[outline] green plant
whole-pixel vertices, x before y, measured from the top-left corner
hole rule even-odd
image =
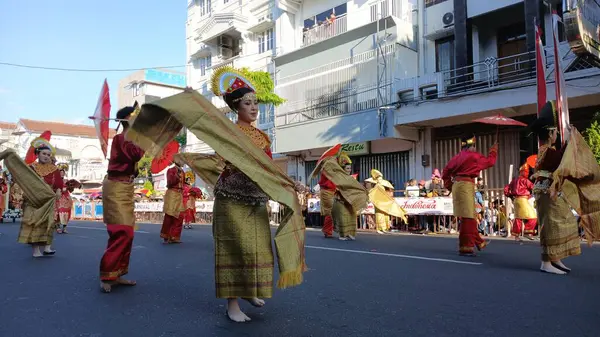
[[[153,158],[149,156],[145,155],[144,156],[138,163],[138,176],[147,178],[150,183],[152,183],[151,165],[152,161]]]
[[[256,91],[256,95],[259,102],[265,104],[273,104],[275,107],[287,101],[274,93],[274,83],[269,73],[264,71],[252,71],[247,68],[243,68],[239,70],[243,75],[249,79],[255,87]]]
[[[600,113],[596,113],[593,118],[591,124],[584,132],[584,137],[592,151],[598,163],[600,163]]]

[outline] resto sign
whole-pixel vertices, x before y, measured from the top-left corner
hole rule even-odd
[[[597,1],[589,0],[571,0],[571,10],[564,15],[564,19],[568,40],[571,48],[576,55],[592,55],[596,60],[600,60],[600,6]]]
[[[342,151],[347,153],[349,156],[362,155],[369,154],[369,151],[368,142],[362,142],[360,143],[353,143],[343,144],[341,148]]]

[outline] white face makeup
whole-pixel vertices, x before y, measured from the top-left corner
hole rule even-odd
[[[43,164],[51,163],[52,159],[52,154],[50,150],[47,150],[45,149],[38,152],[37,158],[38,156],[38,161]]]
[[[238,108],[237,112],[238,116],[238,120],[242,121],[249,124],[257,120],[258,116],[258,102],[255,93],[248,93],[241,98],[238,104]]]

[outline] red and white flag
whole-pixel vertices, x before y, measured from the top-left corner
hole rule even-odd
[[[553,31],[554,49],[555,77],[556,99],[556,104],[558,115],[558,129],[560,133],[562,145],[564,145],[569,136],[568,129],[570,122],[569,118],[568,99],[561,58],[559,54],[558,23],[563,21],[554,10],[553,15]]]
[[[108,142],[109,130],[109,122],[111,105],[110,102],[109,90],[106,78],[105,78],[100,94],[95,111],[93,118],[96,130],[97,136],[100,142],[101,148],[105,157],[107,157]]]
[[[547,101],[547,95],[545,63],[545,51],[542,42],[542,33],[540,28],[536,22],[535,26],[536,40],[536,45],[535,49],[536,53],[536,71],[537,93],[537,113],[538,117],[543,107]]]

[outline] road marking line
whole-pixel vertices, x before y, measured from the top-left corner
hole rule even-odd
[[[106,228],[102,228],[90,227],[81,226],[69,225],[68,228],[75,228],[84,229],[99,230],[106,231]],[[150,232],[138,230],[136,230],[135,233],[138,233],[149,234]]]
[[[397,254],[385,253],[365,251],[355,250],[342,249],[326,247],[312,246],[306,245],[305,247],[307,248],[325,250],[344,252],[363,254],[384,256],[397,257],[402,258],[422,260],[442,262],[471,265],[482,265],[482,263],[477,262],[473,262],[454,260],[439,258],[433,258],[417,256]]]

